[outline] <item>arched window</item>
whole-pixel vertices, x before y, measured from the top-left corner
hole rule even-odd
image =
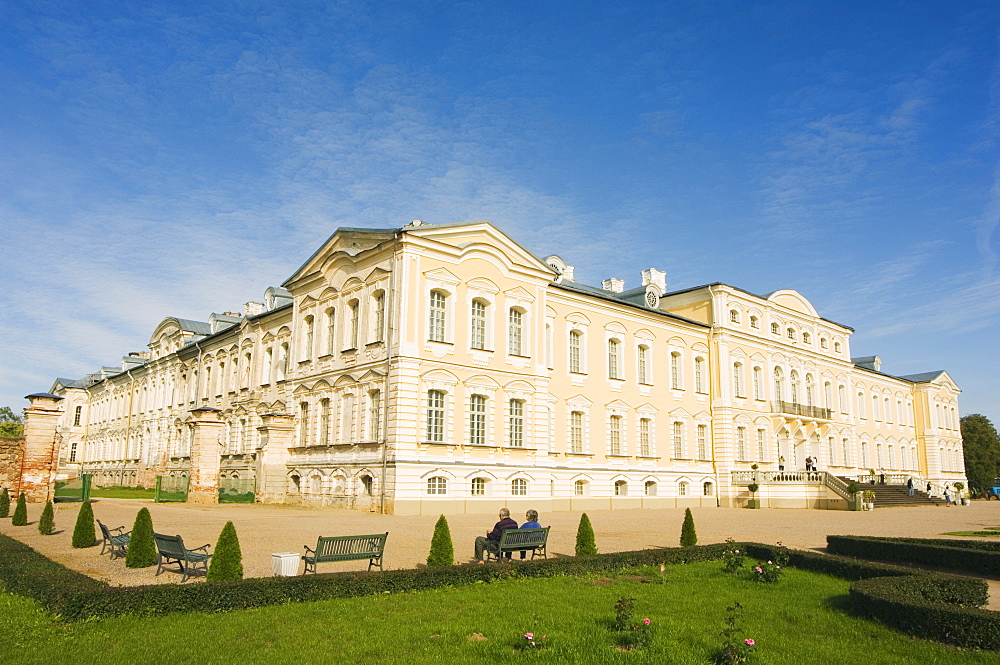
[[[574,496],[584,496],[586,493],[586,489],[587,483],[583,480],[578,480],[574,482]]]
[[[445,342],[446,315],[446,295],[440,291],[435,290],[430,292],[428,338],[430,341]]]
[[[750,327],[753,329],[759,329],[759,319],[757,316],[753,315],[750,318]]]
[[[787,338],[791,340],[795,340],[796,338],[796,332],[794,328],[790,327],[788,327],[786,332],[787,334]]]
[[[426,440],[430,442],[444,442],[444,415],[445,393],[438,390],[430,390],[427,394],[427,417]]]
[[[738,310],[732,309],[730,312],[730,321],[733,323],[740,323],[740,318]]]
[[[318,495],[322,493],[322,477],[318,474],[310,477],[310,493]]]
[[[484,301],[476,299],[472,301],[471,312],[471,323],[470,344],[471,348],[483,350],[486,348],[487,305]]]
[[[823,350],[828,348],[828,341],[825,337],[821,337],[820,340],[820,346]]]
[[[703,496],[713,496],[713,483],[707,481],[703,483]]]
[[[804,344],[810,344],[811,342],[811,338],[810,333],[806,332],[802,332],[802,340]]]
[[[523,311],[517,308],[510,308],[508,320],[508,354],[518,356],[524,355],[523,340]]]
[[[623,378],[620,371],[621,366],[620,357],[620,341],[612,338],[608,340],[608,355],[607,359],[608,365],[608,377],[611,379],[619,379]]]
[[[362,475],[360,479],[362,487],[362,491],[363,495],[372,495],[373,491],[373,478],[369,475]]]
[[[626,480],[619,480],[614,482],[614,496],[627,496],[628,492],[628,486]]]
[[[470,445],[486,445],[486,396],[475,394],[470,397],[469,435]]]
[[[477,477],[472,479],[471,486],[471,494],[474,496],[485,496],[486,492],[487,478]]]
[[[771,324],[771,333],[775,335],[781,334],[780,333],[780,327],[778,323],[775,322]]]
[[[687,496],[688,492],[688,483],[682,480],[678,485],[678,496]]]
[[[783,392],[783,374],[780,367],[775,367],[773,375],[774,391],[774,400],[777,402],[782,402],[784,397]]]
[[[644,492],[646,496],[657,496],[657,483],[654,481],[646,481],[644,485]]]
[[[834,345],[834,349],[835,353],[841,353],[841,343],[839,342],[835,342]]]
[[[427,495],[447,495],[447,478],[440,476],[429,477],[427,483]]]
[[[518,478],[511,481],[511,496],[527,496],[528,492],[527,490],[528,486],[527,480]]]

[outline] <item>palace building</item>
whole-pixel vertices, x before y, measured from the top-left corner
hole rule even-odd
[[[81,379],[58,379],[47,394],[33,396],[54,420],[59,476],[91,473],[96,485],[153,485],[157,476],[189,479],[191,501],[214,502],[220,486],[242,481],[263,502],[293,502],[401,514],[494,513],[498,504],[542,510],[746,505],[754,480],[763,506],[847,509],[846,479],[866,481],[873,473],[938,485],[965,479],[955,383],[944,370],[897,377],[882,371],[879,357],[851,358],[849,327],[823,318],[803,296],[790,288],[760,295],[719,283],[671,291],[661,270],[641,270],[641,286],[626,289],[621,279],[607,279],[599,288],[574,281],[574,268],[557,255],[539,259],[486,221],[431,225],[417,221],[397,229],[340,229],[280,287],[267,288],[263,303],[249,302],[238,312],[212,313],[205,322],[167,317],[153,330],[147,348]]]

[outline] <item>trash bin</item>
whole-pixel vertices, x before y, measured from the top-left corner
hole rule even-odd
[[[296,576],[298,573],[300,554],[295,552],[287,552],[283,553],[272,553],[272,571],[275,576]]]

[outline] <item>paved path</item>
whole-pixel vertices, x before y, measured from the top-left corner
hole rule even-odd
[[[181,534],[189,547],[210,543],[213,547],[226,520],[233,520],[240,538],[246,576],[271,576],[271,552],[302,552],[304,545],[314,546],[318,535],[344,535],[389,532],[385,558],[385,568],[413,568],[425,562],[436,517],[407,517],[280,505],[238,505],[155,504],[145,500],[99,499],[93,501],[95,516],[111,527],[123,525],[130,529],[137,511],[144,506],[150,509],[155,531]],[[721,542],[728,538],[766,543],[781,542],[792,548],[823,549],[827,534],[934,537],[948,531],[976,530],[986,526],[1000,526],[1000,501],[978,501],[967,507],[908,507],[879,509],[869,512],[807,510],[698,508],[692,510],[700,544]],[[126,569],[122,561],[96,555],[100,548],[72,549],[71,534],[79,504],[57,504],[56,517],[57,533],[51,536],[38,535],[35,522],[42,508],[37,504],[29,504],[29,526],[12,527],[9,519],[0,520],[0,533],[13,536],[62,564],[113,584],[130,585],[179,581],[179,576],[168,572],[154,578],[155,569]],[[606,510],[587,512],[595,529],[597,547],[601,553],[678,545],[684,509],[652,510]],[[494,520],[481,515],[455,515],[448,518],[458,563],[472,560],[474,538],[490,529]],[[550,555],[573,555],[579,512],[554,512],[541,515],[540,523],[552,526],[549,547]],[[321,565],[321,571],[365,570],[367,561]],[[1000,610],[1000,580],[991,580],[991,608]],[[523,515],[513,515],[520,523]]]

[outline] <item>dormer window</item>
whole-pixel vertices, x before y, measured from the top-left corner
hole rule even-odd
[[[759,329],[759,318],[756,316],[751,316],[750,319],[750,327],[754,329]]]
[[[734,309],[730,311],[730,321],[733,323],[739,323],[740,319],[738,310]]]

